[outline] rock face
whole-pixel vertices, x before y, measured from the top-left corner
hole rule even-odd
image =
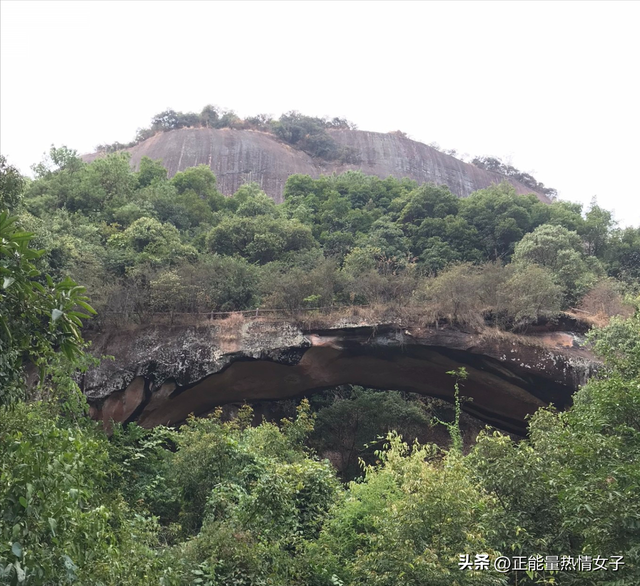
[[[411,391],[451,401],[453,397],[453,379],[446,373],[463,365],[469,374],[461,393],[472,400],[463,402],[463,410],[485,422],[512,433],[526,433],[525,417],[550,402],[562,410],[570,404],[572,394],[593,372],[598,365],[587,351],[576,346],[574,335],[566,333],[523,338],[504,334],[482,335],[446,328],[405,327],[397,325],[344,323],[323,330],[304,330],[288,322],[214,320],[198,326],[141,326],[132,331],[121,330],[91,335],[94,355],[113,355],[116,360],[106,360],[84,375],[81,385],[90,402],[93,416],[108,425],[111,419],[121,422],[136,420],[145,427],[181,423],[190,414],[206,414],[219,405],[248,401],[292,398],[344,384],[355,384],[373,388]]]
[[[423,144],[399,135],[352,130],[334,130],[329,132],[339,145],[351,147],[358,153],[361,162],[357,164],[342,164],[314,158],[276,139],[275,135],[251,130],[194,128],[184,128],[158,134],[129,149],[132,165],[137,169],[143,156],[162,160],[170,176],[189,167],[205,164],[212,169],[218,180],[219,189],[226,195],[232,195],[242,183],[255,181],[264,191],[278,203],[282,203],[284,184],[291,174],[307,174],[313,177],[352,170],[362,170],[365,174],[381,177],[411,178],[419,183],[430,182],[447,185],[454,194],[464,198],[474,191],[505,180],[501,175],[480,169]],[[531,189],[514,180],[509,180],[520,194],[531,193]],[[95,160],[99,153],[82,157],[87,161]],[[546,195],[535,193],[541,201],[550,202]]]

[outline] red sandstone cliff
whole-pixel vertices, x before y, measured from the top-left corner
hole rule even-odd
[[[254,181],[278,203],[282,202],[284,184],[291,174],[307,174],[313,177],[355,169],[383,178],[390,176],[398,178],[407,177],[421,183],[430,182],[447,185],[454,194],[464,198],[474,191],[505,180],[501,175],[475,167],[426,145],[396,134],[387,134],[355,130],[335,130],[329,132],[339,145],[351,147],[358,153],[360,164],[347,164],[317,159],[278,140],[274,135],[252,130],[193,128],[184,128],[158,134],[129,149],[132,164],[137,168],[143,156],[162,160],[170,176],[189,167],[205,164],[210,166],[217,178],[219,189],[226,195],[231,195],[242,183]],[[532,193],[531,189],[516,181],[509,179],[519,194]],[[95,153],[83,157],[87,162],[95,159],[99,154]],[[535,193],[541,201],[550,202],[544,194]]]

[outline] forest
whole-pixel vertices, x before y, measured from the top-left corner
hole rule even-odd
[[[160,162],[144,158],[135,172],[126,153],[113,151],[88,164],[67,147],[53,148],[28,179],[0,157],[0,585],[266,585],[357,586],[496,585],[636,586],[640,574],[640,228],[617,228],[610,213],[594,200],[588,210],[570,202],[541,203],[534,195],[520,196],[505,181],[460,200],[444,186],[365,176],[357,171],[328,177],[290,176],[282,204],[276,204],[254,184],[243,185],[231,198],[221,195],[209,166],[190,168],[170,178]],[[462,441],[460,403],[464,396],[465,370],[449,372],[457,401],[445,419],[431,405],[405,393],[351,388],[302,400],[283,419],[255,424],[251,406],[243,406],[232,419],[219,411],[176,428],[114,425],[111,435],[90,418],[76,375],[96,362],[82,336],[87,330],[150,322],[159,316],[174,322],[203,313],[276,310],[289,319],[363,305],[384,319],[410,319],[468,329],[491,328],[519,332],[569,316],[589,324],[588,342],[604,366],[576,395],[569,410],[541,409],[530,420],[527,438],[515,438],[488,427],[472,443]],[[347,473],[341,475],[317,454],[356,411],[365,417]],[[439,427],[449,439],[438,444],[418,439],[420,427]],[[503,557],[523,559],[523,568],[504,573],[493,562]]]

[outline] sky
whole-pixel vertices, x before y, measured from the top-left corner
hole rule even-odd
[[[595,195],[599,205],[613,211],[621,226],[640,226],[640,81],[638,77],[640,54],[640,2],[235,2],[33,2],[1,0],[0,13],[0,151],[25,174],[53,144],[86,153],[99,144],[132,140],[137,128],[148,126],[153,115],[168,108],[199,112],[206,103],[233,110],[241,117],[264,113],[276,116],[293,109],[312,116],[341,116],[357,124],[360,129],[381,132],[402,130],[415,140],[468,154],[497,156],[558,190],[560,199],[583,203],[586,209]]]

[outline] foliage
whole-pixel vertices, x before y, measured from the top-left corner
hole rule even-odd
[[[504,584],[502,578],[491,571],[460,572],[457,563],[459,554],[464,552],[491,551],[488,513],[494,505],[492,497],[484,494],[471,478],[461,456],[455,451],[440,459],[434,446],[406,445],[397,434],[390,433],[385,448],[377,452],[378,464],[366,467],[364,481],[351,483],[344,498],[338,502],[317,543],[310,547],[311,566],[315,571],[317,583],[329,584],[330,575],[335,575],[341,583],[353,585],[366,584],[388,585],[397,584],[399,579],[405,584]]]
[[[132,513],[120,494],[108,491],[109,445],[106,437],[89,423],[72,424],[56,415],[51,406],[45,403],[27,404],[22,403],[10,409],[0,407],[0,455],[0,583],[41,585],[81,583],[106,584],[138,584],[147,580],[152,572],[154,557],[149,547],[154,544],[154,522]]]
[[[509,164],[507,164],[498,158],[489,156],[481,156],[473,159],[471,163],[477,167],[509,177],[511,177],[533,190],[543,193],[552,198],[557,197],[557,190],[545,187],[543,183],[537,181],[531,174],[521,171]]]
[[[346,147],[340,148],[327,130],[355,129],[356,125],[343,118],[319,118],[306,116],[294,111],[283,114],[276,122],[269,115],[261,114],[243,120],[231,110],[224,110],[210,104],[204,107],[200,114],[189,112],[183,113],[170,108],[153,116],[150,127],[138,129],[135,139],[128,143],[116,143],[97,145],[96,150],[106,153],[113,153],[136,145],[160,132],[167,132],[178,129],[199,127],[220,129],[224,128],[251,129],[272,133],[289,144],[297,147],[313,156],[329,160],[338,159],[345,163],[357,163],[355,150]]]
[[[295,220],[276,219],[265,216],[257,217],[232,217],[225,219],[206,236],[206,246],[213,252],[224,255],[239,255],[251,262],[262,264],[281,259],[288,252],[313,248],[315,244],[311,231],[308,227]]]
[[[41,384],[45,384],[60,351],[70,363],[80,356],[83,344],[80,332],[82,320],[96,311],[87,303],[88,299],[83,293],[85,289],[69,278],[57,283],[45,274],[44,284],[39,281],[40,273],[34,264],[43,253],[29,247],[33,234],[21,231],[15,226],[15,218],[9,217],[6,212],[0,212],[0,277],[2,284],[0,291],[0,405],[10,403],[23,395],[25,367],[31,364],[39,369]]]
[[[359,476],[361,471],[360,462],[373,464],[375,460],[376,438],[394,431],[400,432],[407,441],[412,441],[420,436],[422,431],[430,426],[430,419],[427,407],[415,397],[410,397],[397,391],[383,392],[357,387],[347,386],[331,394],[329,402],[321,396],[311,396],[311,404],[318,409],[314,430],[309,442],[320,452],[335,454],[333,462],[343,478],[351,480]]]
[[[601,272],[601,268],[595,259],[585,257],[579,235],[561,226],[543,225],[523,237],[516,247],[514,253],[514,263],[528,267],[533,263],[546,268],[550,270],[555,282],[562,287],[565,298],[571,302],[581,297],[596,281],[598,276]]]
[[[25,183],[24,179],[16,168],[8,164],[6,157],[0,154],[0,209],[6,209],[11,210],[15,209],[21,201],[21,196]]]
[[[507,182],[479,191],[464,199],[457,198],[445,187],[389,178],[383,180],[353,171],[330,177],[291,176],[285,187],[285,202],[278,206],[254,183],[243,184],[232,197],[225,198],[217,190],[216,179],[207,165],[188,169],[168,179],[160,162],[142,159],[138,173],[131,171],[126,153],[114,153],[86,165],[71,149],[52,147],[47,159],[38,168],[38,178],[27,185],[19,215],[23,224],[38,232],[38,244],[48,250],[39,263],[57,279],[70,274],[90,285],[106,321],[114,310],[140,319],[153,293],[155,310],[170,313],[258,308],[261,304],[295,311],[317,305],[351,304],[422,304],[433,319],[450,319],[475,327],[487,321],[501,327],[520,329],[556,314],[558,310],[575,306],[607,273],[633,287],[640,244],[635,229],[616,230],[608,214],[594,203],[583,217],[581,206],[559,201],[547,206],[532,196],[519,196]],[[294,112],[286,115],[277,124],[262,116],[260,124],[279,129],[284,140],[304,141],[306,137],[345,128],[346,122],[306,117]],[[212,270],[205,268],[212,255],[218,265],[235,266],[241,272],[236,280],[228,269],[221,270],[231,280],[228,293],[206,291],[195,275],[195,267],[201,267],[208,280]],[[464,285],[475,281],[474,273],[485,274],[488,261],[503,263],[505,271],[494,271],[495,287],[482,276],[481,301],[457,299],[474,290]],[[206,110],[210,126],[220,124],[226,114],[214,107]],[[316,254],[314,262],[300,265],[291,259]],[[159,287],[159,279],[168,279],[172,273],[172,286]],[[248,269],[248,265],[261,265],[265,270]],[[317,253],[332,262],[321,263]]]

